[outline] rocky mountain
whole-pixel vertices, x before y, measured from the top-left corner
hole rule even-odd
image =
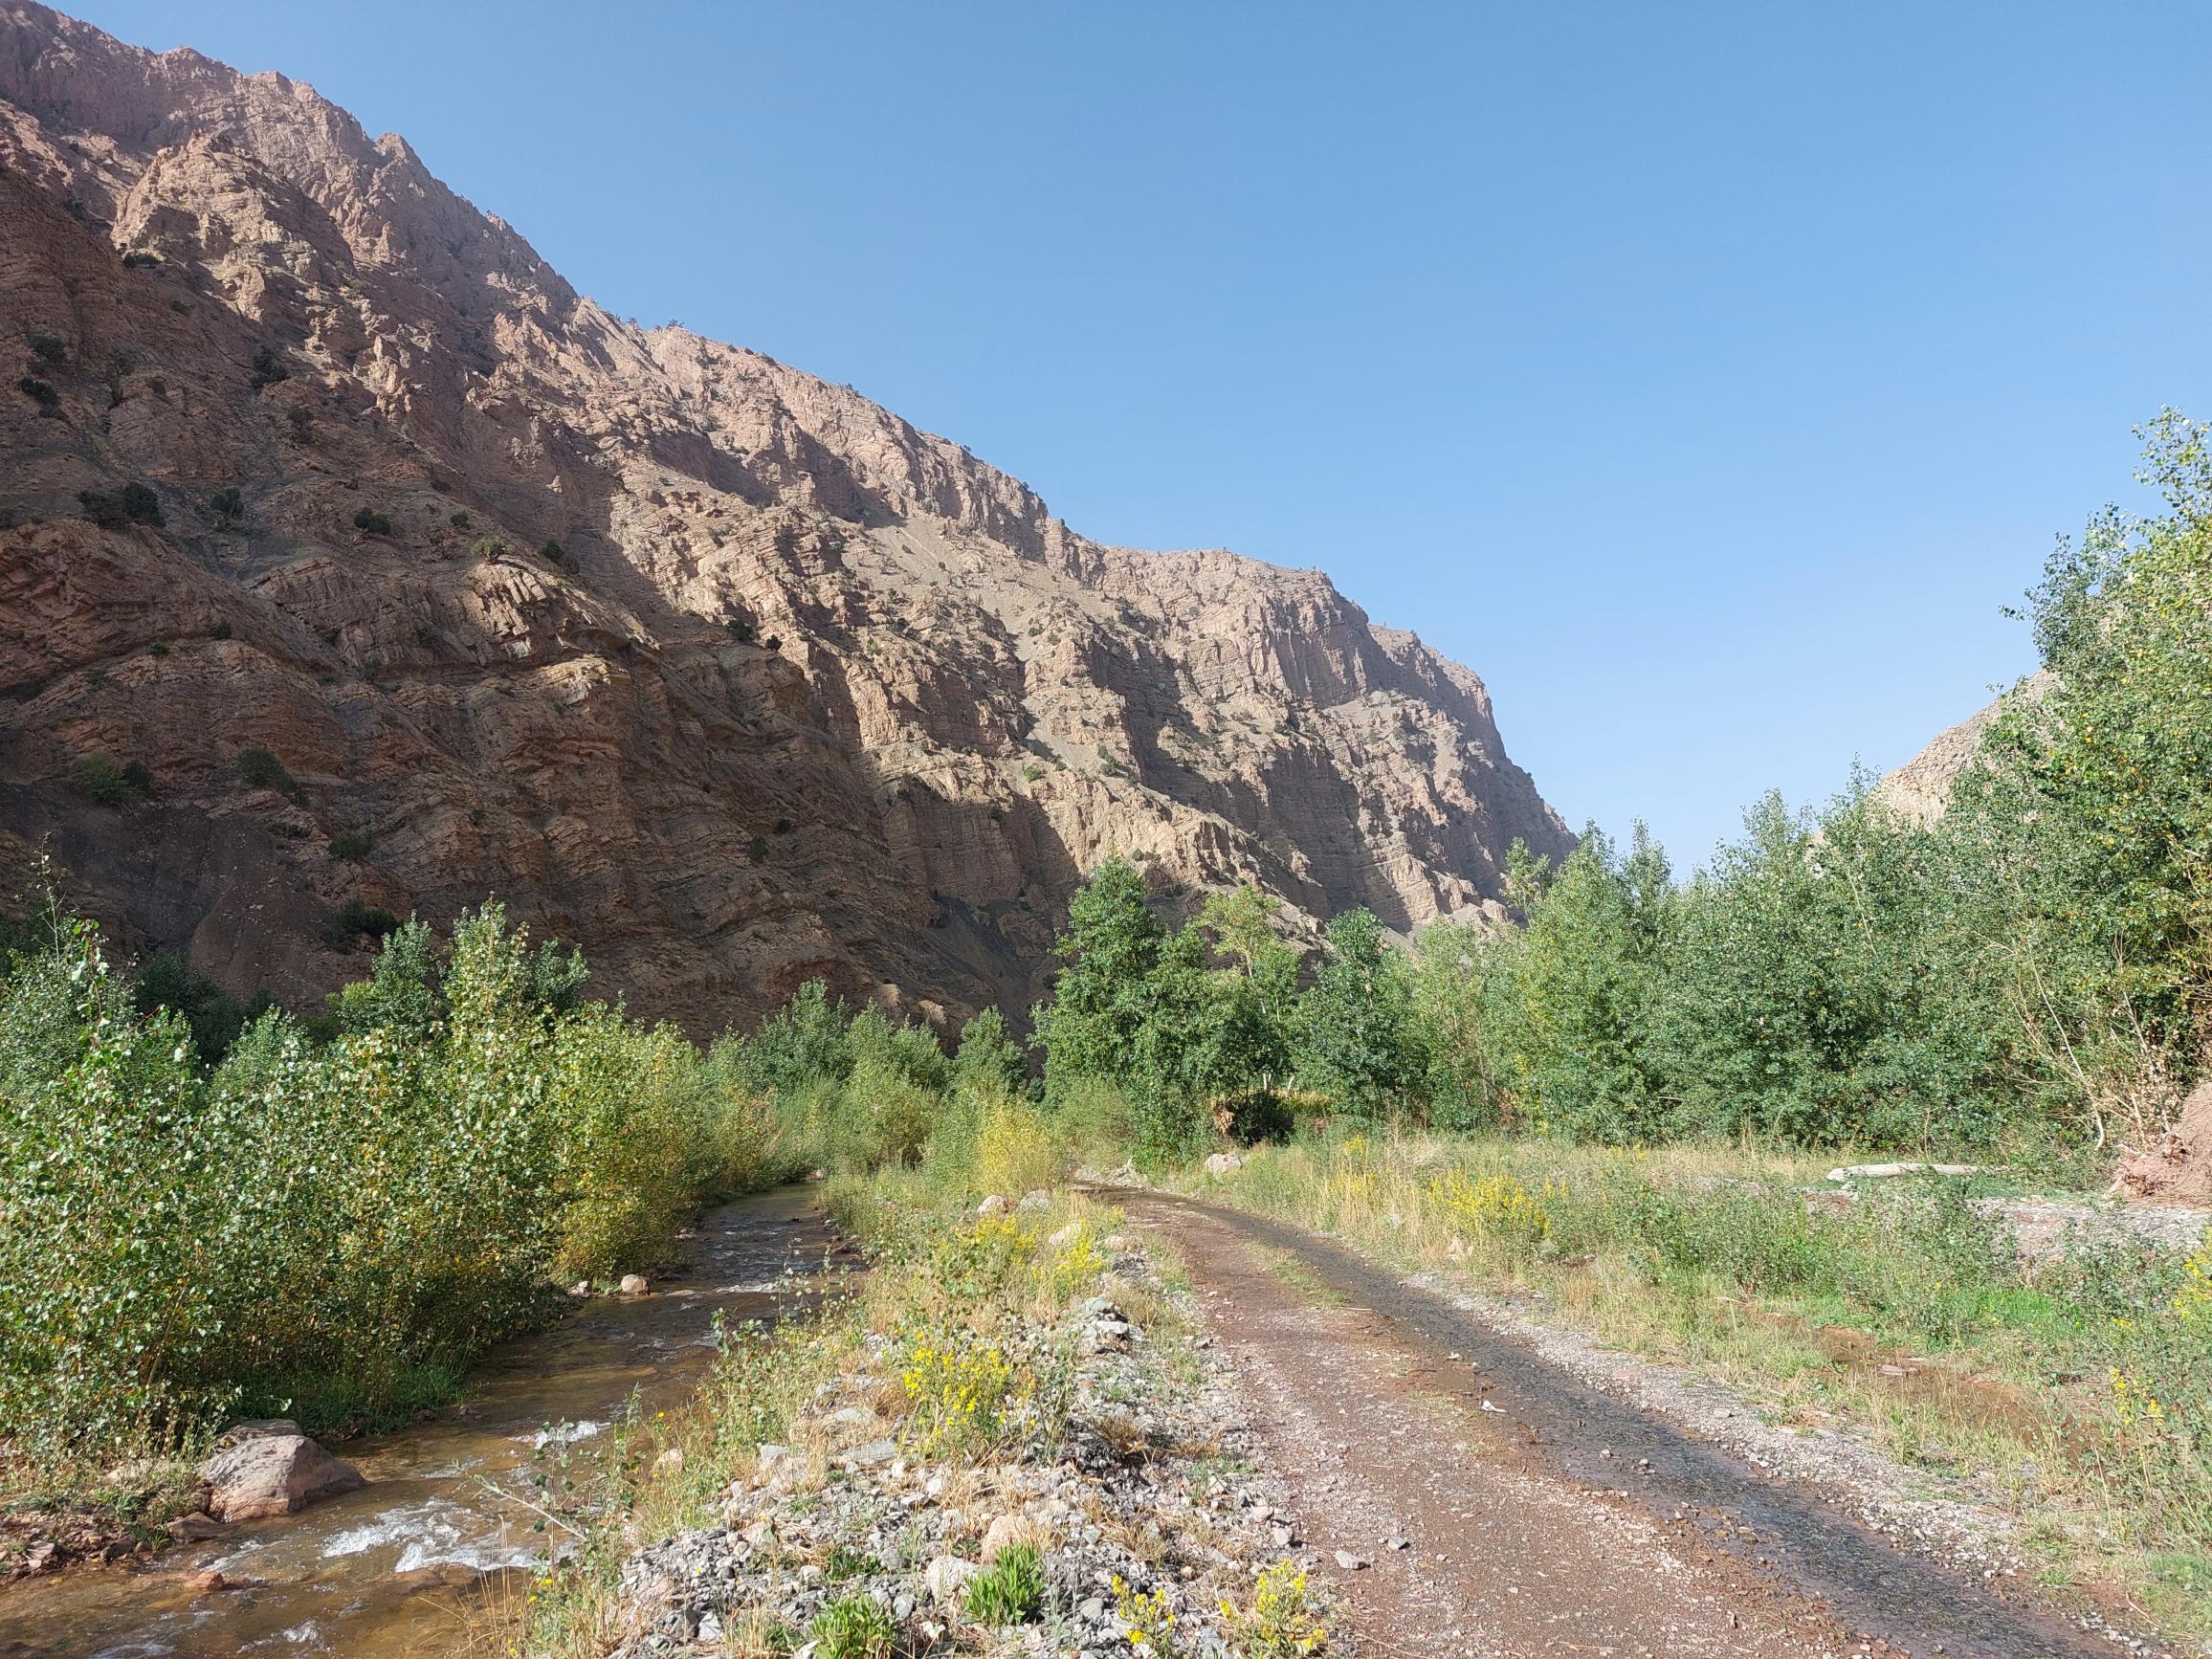
[[[12,353],[0,414],[0,879],[19,877],[43,845],[129,948],[177,946],[229,985],[305,998],[359,972],[365,944],[348,902],[441,919],[495,893],[534,926],[586,945],[602,985],[702,1030],[759,1012],[814,975],[846,993],[954,1010],[1032,998],[1072,886],[1110,848],[1145,861],[1163,892],[1257,880],[1307,918],[1365,903],[1396,928],[1493,909],[1511,840],[1558,854],[1571,838],[1502,745],[1481,680],[1408,634],[1375,626],[1324,578],[1213,550],[1157,554],[1095,543],[1057,520],[1029,488],[846,389],[677,327],[640,329],[575,293],[513,230],[452,193],[398,136],[375,139],[308,87],[276,75],[246,77],[188,50],[151,55],[25,0],[0,0],[0,352]]]
[[[1882,777],[1874,794],[1903,818],[1927,826],[1940,817],[1948,805],[1954,783],[1975,760],[1988,725],[2006,708],[2042,703],[2058,682],[2046,670],[2037,670],[1976,714],[1938,734],[1913,759]]]

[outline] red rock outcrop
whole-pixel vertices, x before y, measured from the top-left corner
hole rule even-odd
[[[1406,634],[1375,627],[1324,578],[1215,551],[1155,554],[1099,545],[1062,525],[1028,487],[850,391],[677,327],[642,330],[576,295],[512,230],[451,193],[398,137],[374,139],[307,87],[274,75],[244,77],[187,50],[154,55],[23,0],[0,0],[0,352],[14,353],[0,401],[0,862],[16,874],[44,843],[129,946],[179,945],[230,984],[310,998],[362,966],[321,942],[322,922],[348,897],[438,919],[496,893],[536,927],[586,944],[603,986],[703,1031],[760,1012],[808,977],[932,1009],[1028,1001],[1072,885],[1110,847],[1147,860],[1164,887],[1256,880],[1312,918],[1364,903],[1397,928],[1493,908],[1509,842],[1559,853],[1570,837],[1501,744],[1480,679]],[[117,809],[84,800],[70,779],[93,751],[149,768],[153,793]],[[148,486],[162,522],[95,525],[78,499]],[[271,750],[298,788],[249,786],[236,763],[245,748]],[[332,855],[348,831],[370,838],[365,858]]]

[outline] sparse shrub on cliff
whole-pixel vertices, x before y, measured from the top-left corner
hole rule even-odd
[[[111,528],[132,523],[162,527],[165,520],[159,498],[152,489],[141,482],[131,481],[108,492],[79,491],[78,498],[85,518],[99,526]]]
[[[27,336],[27,343],[33,355],[42,364],[56,366],[67,360],[66,343],[53,334],[33,331]]]
[[[303,443],[309,439],[313,432],[315,418],[313,409],[302,404],[292,404],[286,408],[285,416],[291,434],[295,440]]]
[[[238,779],[249,787],[267,788],[297,799],[303,791],[276,756],[265,747],[254,745],[239,751],[235,763]]]
[[[328,850],[333,857],[346,861],[358,861],[366,857],[373,846],[373,839],[369,832],[358,829],[343,831],[329,839]]]
[[[253,360],[250,385],[257,391],[289,379],[292,373],[280,354],[274,346],[265,344],[257,349]]]
[[[334,913],[323,928],[321,939],[333,951],[351,951],[363,938],[381,940],[399,927],[398,919],[388,909],[370,905],[357,897],[350,898]]]
[[[119,763],[104,750],[94,749],[79,757],[70,770],[70,785],[74,791],[94,805],[118,809],[148,797],[154,788],[150,770],[141,762],[134,760]]]
[[[16,384],[18,389],[39,407],[41,414],[58,413],[58,394],[54,387],[42,379],[29,375],[19,378]]]
[[[211,493],[208,503],[210,511],[217,518],[226,522],[236,522],[243,515],[243,500],[241,491],[234,486],[227,486]]]
[[[380,536],[389,536],[392,531],[392,522],[386,515],[365,506],[355,514],[352,520],[354,527],[365,533]]]

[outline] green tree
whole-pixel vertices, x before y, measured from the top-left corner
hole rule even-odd
[[[1104,860],[1072,899],[1068,927],[1056,942],[1055,952],[1065,963],[1054,984],[1052,1000],[1034,1010],[1035,1041],[1044,1053],[1047,1099],[1056,1099],[1068,1082],[1089,1075],[1124,1083],[1134,1080],[1140,1063],[1139,1044],[1151,1007],[1146,982],[1160,963],[1166,934],[1148,907],[1145,881],[1136,867],[1116,854]]]
[[[1417,1083],[1425,1070],[1418,1030],[1413,1020],[1411,988],[1403,958],[1385,942],[1381,922],[1363,906],[1336,916],[1325,930],[1326,956],[1299,1005],[1301,1074],[1336,1095],[1342,1110],[1371,1116]]]
[[[998,1095],[1020,1095],[1028,1093],[1029,1077],[1021,1048],[1014,1040],[999,1008],[986,1006],[963,1024],[953,1064],[953,1082],[963,1093],[986,1099]]]

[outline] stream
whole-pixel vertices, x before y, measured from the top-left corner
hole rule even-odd
[[[807,1309],[838,1244],[807,1187],[792,1186],[741,1200],[707,1213],[688,1241],[689,1268],[640,1295],[597,1297],[556,1325],[498,1347],[469,1375],[460,1404],[425,1422],[387,1435],[332,1445],[368,1478],[368,1486],[294,1515],[245,1524],[210,1542],[176,1546],[142,1563],[30,1579],[0,1590],[0,1656],[11,1659],[150,1659],[154,1656],[303,1655],[442,1656],[470,1650],[469,1618],[485,1596],[544,1559],[549,1536],[484,1483],[527,1484],[534,1453],[547,1436],[581,1442],[597,1436],[636,1397],[647,1413],[686,1399],[713,1360],[715,1317],[731,1326]],[[211,1569],[229,1587],[196,1592],[192,1580]]]

